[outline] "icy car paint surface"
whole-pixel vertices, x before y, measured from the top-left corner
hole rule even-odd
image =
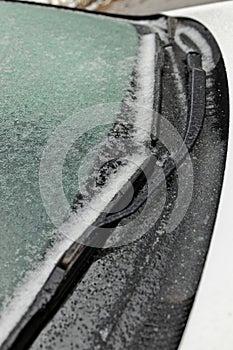
[[[18,4],[0,3],[0,82],[1,86],[0,101],[1,134],[0,145],[1,188],[0,207],[1,236],[0,257],[0,307],[12,297],[16,287],[23,278],[26,272],[34,268],[44,255],[54,237],[52,224],[44,209],[40,194],[38,173],[41,156],[47,140],[52,131],[64,120],[74,112],[100,103],[113,102],[120,102],[124,95],[135,57],[137,45],[137,35],[133,26],[104,18],[96,18],[85,15],[53,9],[43,8]],[[77,193],[76,172],[82,158],[88,150],[102,140],[106,133],[106,128],[94,131],[79,140],[64,166],[63,178],[64,190],[71,204]]]

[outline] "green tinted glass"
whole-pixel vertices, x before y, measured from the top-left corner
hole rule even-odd
[[[128,24],[106,18],[91,16],[68,11],[9,3],[0,3],[0,119],[0,184],[1,188],[0,205],[1,238],[0,253],[0,306],[13,295],[16,287],[24,277],[26,272],[32,270],[41,259],[53,238],[53,226],[43,206],[39,186],[39,167],[42,154],[49,136],[58,125],[75,112],[100,103],[117,102],[122,100],[128,85],[137,49],[137,35],[134,27]],[[106,131],[97,129],[77,142],[73,150],[74,156],[69,158],[64,166],[63,179],[68,200],[72,202],[77,193],[75,178],[77,167],[88,150],[105,137]]]

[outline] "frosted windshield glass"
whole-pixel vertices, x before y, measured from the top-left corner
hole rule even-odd
[[[0,251],[0,309],[13,295],[16,288],[23,279],[27,271],[32,270],[43,257],[54,238],[54,228],[43,206],[40,193],[38,175],[41,156],[49,136],[58,125],[75,112],[101,103],[118,102],[123,99],[131,75],[137,47],[137,35],[134,27],[128,24],[106,18],[96,17],[69,11],[10,3],[0,3],[0,136],[0,184],[1,188],[0,205],[1,238]],[[73,152],[76,156],[68,158],[64,166],[63,181],[67,197],[71,203],[77,194],[75,175],[82,158],[92,146],[105,137],[107,130],[98,128],[76,142]]]

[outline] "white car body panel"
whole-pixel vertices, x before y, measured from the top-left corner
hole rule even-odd
[[[207,260],[192,311],[179,350],[233,350],[233,126],[232,122],[233,114],[233,1],[230,1],[166,12],[165,14],[170,16],[185,17],[196,20],[208,28],[215,38],[221,50],[225,64],[228,78],[230,101],[230,125],[228,150],[224,180],[219,209],[211,244]]]

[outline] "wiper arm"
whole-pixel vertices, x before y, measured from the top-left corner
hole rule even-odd
[[[205,71],[201,68],[201,58],[200,53],[192,52],[187,55],[187,62],[189,70],[189,77],[190,95],[189,99],[190,103],[189,110],[188,126],[185,135],[183,144],[175,156],[166,160],[164,166],[164,175],[158,178],[154,186],[152,186],[149,193],[144,193],[125,209],[118,213],[109,215],[102,221],[95,223],[99,227],[104,227],[124,218],[128,217],[136,212],[146,201],[149,196],[159,188],[160,188],[165,179],[167,179],[176,169],[177,165],[181,165],[187,154],[187,153],[191,152],[195,144],[202,129],[205,113],[205,99],[206,77]]]

